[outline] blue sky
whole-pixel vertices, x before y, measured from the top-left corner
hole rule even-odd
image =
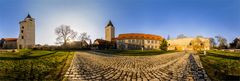
[[[54,29],[62,24],[69,25],[77,32],[86,32],[91,35],[92,39],[100,38],[104,38],[104,28],[108,21],[111,19],[116,29],[116,35],[123,33],[143,33],[156,34],[165,37],[169,36],[173,38],[180,34],[184,34],[193,37],[199,35],[206,37],[213,37],[217,35],[220,35],[227,38],[230,43],[235,37],[240,36],[240,0],[0,0],[0,38],[7,37],[18,37],[19,29],[19,21],[25,18],[29,12],[36,20],[36,42],[39,44],[54,44],[56,36],[54,33]]]

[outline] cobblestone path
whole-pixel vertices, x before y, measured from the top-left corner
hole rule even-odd
[[[191,54],[186,54],[181,52],[175,53],[158,55],[150,56],[119,56],[109,55],[92,52],[79,52],[75,55],[71,65],[65,75],[68,81],[210,81],[202,67],[201,63],[200,62],[199,57]]]

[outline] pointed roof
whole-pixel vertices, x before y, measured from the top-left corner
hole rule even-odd
[[[28,12],[28,14],[26,18],[32,18]]]
[[[110,19],[106,27],[111,26],[113,27],[113,25]]]

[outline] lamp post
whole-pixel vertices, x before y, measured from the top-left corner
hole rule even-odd
[[[204,55],[206,55],[206,48],[204,48]]]

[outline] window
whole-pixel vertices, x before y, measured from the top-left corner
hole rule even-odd
[[[24,29],[24,26],[22,26],[22,29]]]
[[[153,43],[153,40],[150,42]]]
[[[24,39],[24,36],[22,36],[22,39]]]
[[[23,30],[21,30],[21,33],[23,33]]]
[[[148,40],[148,43],[150,43],[150,40]]]

